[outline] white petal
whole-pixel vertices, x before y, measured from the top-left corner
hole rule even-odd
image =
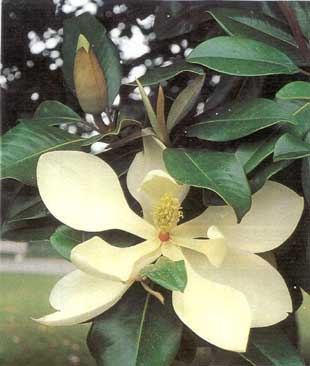
[[[103,277],[114,280],[126,281],[138,274],[145,265],[151,263],[161,255],[160,242],[150,241],[146,241],[130,247],[121,248],[113,246],[98,237],[93,237],[93,238],[73,248],[71,252],[71,260],[74,265],[81,270],[91,275]]]
[[[37,170],[37,176],[39,192],[44,202],[52,214],[59,220],[74,229],[93,232],[111,229],[119,229],[127,231],[144,238],[149,237],[153,232],[153,228],[130,209],[127,203],[116,175],[112,168],[98,157],[86,153],[73,151],[57,151],[42,155],[39,160]]]
[[[169,242],[166,243],[162,244],[161,249],[162,255],[168,258],[173,261],[175,261],[184,260],[184,256],[182,252],[181,248]]]
[[[113,281],[94,277],[77,270],[65,276],[56,284],[51,293],[50,298],[50,303],[57,311],[41,318],[35,320],[43,324],[54,326],[71,325],[87,321],[111,308],[123,295],[132,283],[125,284],[121,282]]]
[[[195,259],[191,263],[187,262],[186,263],[188,281],[184,293],[178,292],[173,292],[173,306],[180,319],[195,333],[205,340],[223,349],[240,352],[244,352],[246,349],[251,321],[251,315],[249,306],[245,297],[242,293],[230,287],[213,282],[202,276],[194,270],[195,266]],[[204,257],[197,253],[196,257]]]
[[[175,241],[177,245],[190,249],[203,254],[207,257],[211,264],[215,266],[215,267],[219,267],[222,263],[226,255],[227,249],[226,243],[224,238],[212,239],[198,239],[180,238],[176,238]]]
[[[263,327],[275,324],[286,318],[292,310],[292,305],[290,295],[286,285],[283,279],[276,269],[258,255],[241,251],[240,250],[230,249],[227,254],[222,264],[218,269],[209,267],[201,262],[200,269],[196,268],[200,274],[212,281],[231,287],[243,293],[246,297],[251,309],[252,317],[252,322],[251,327]]]
[[[127,186],[129,191],[136,200],[140,202],[141,193],[139,189],[144,178],[149,171],[154,170],[161,170],[166,171],[165,166],[163,159],[163,151],[165,147],[156,137],[152,136],[144,136],[143,139],[143,143],[144,151],[137,154],[136,155],[128,171],[127,176]]]
[[[209,209],[206,209],[203,213],[193,219],[175,227],[171,232],[171,234],[172,234],[179,237],[190,238],[208,237],[207,232],[208,234],[208,230],[211,225],[217,225],[209,214]]]

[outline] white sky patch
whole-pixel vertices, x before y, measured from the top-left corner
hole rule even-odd
[[[211,79],[210,83],[212,86],[216,85],[220,82],[221,78],[221,76],[219,75],[213,75]]]
[[[36,93],[32,93],[30,97],[31,100],[33,101],[37,101],[39,98],[39,93],[35,92]]]
[[[95,143],[91,145],[91,153],[95,155],[99,154],[105,151],[109,148],[109,144],[102,142],[95,142]]]
[[[180,52],[181,51],[181,47],[177,44],[171,44],[169,48],[170,48],[170,51],[174,54],[176,54]]]
[[[184,56],[186,57],[191,53],[193,49],[191,48],[187,48],[184,52]]]
[[[133,91],[133,92],[129,94],[129,98],[130,98],[137,101],[142,100],[141,95],[137,86]],[[151,91],[151,88],[147,86],[143,88],[145,89],[144,90],[147,96],[148,95],[149,95]]]
[[[117,28],[111,29],[110,35],[113,42],[118,46],[121,53],[121,58],[124,60],[128,60],[137,58],[149,52],[150,50],[147,37],[143,34],[141,30],[138,26],[135,25],[131,27],[132,36],[130,38],[127,36],[120,37],[121,31]]]
[[[118,94],[115,98],[113,102],[113,106],[118,106],[120,103],[120,95]]]
[[[137,18],[136,20],[138,25],[147,30],[152,28],[154,26],[155,16],[154,14],[150,14],[150,15],[143,19]]]
[[[140,64],[142,65],[136,66],[130,70],[128,77],[128,82],[133,82],[137,79],[144,75],[146,73],[147,69],[145,65],[144,64]]]

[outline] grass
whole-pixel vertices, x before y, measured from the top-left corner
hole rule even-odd
[[[31,317],[39,317],[48,313],[52,310],[49,305],[48,300],[49,292],[59,277],[43,275],[23,274],[12,274],[0,273],[0,364],[4,366],[40,366],[44,365],[53,366],[94,366],[95,364],[87,349],[86,340],[89,324],[67,327],[49,327],[41,325],[32,320]]]

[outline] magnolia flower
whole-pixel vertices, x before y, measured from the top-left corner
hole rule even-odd
[[[243,352],[246,348],[250,328],[268,326],[283,320],[292,310],[291,300],[285,282],[275,268],[255,253],[265,252],[274,249],[286,240],[294,230],[300,218],[303,208],[303,199],[283,185],[270,181],[253,196],[252,209],[238,225],[233,210],[227,206],[210,207],[197,217],[185,223],[178,223],[183,216],[181,204],[190,188],[177,183],[166,171],[162,157],[163,145],[153,136],[144,137],[144,152],[138,153],[128,171],[127,184],[129,191],[140,204],[143,211],[143,219],[129,208],[116,175],[109,165],[97,157],[81,152],[63,151],[51,152],[41,156],[37,171],[38,185],[41,197],[52,214],[61,221],[74,229],[92,232],[114,229],[121,229],[143,238],[143,242],[127,248],[114,247],[97,236],[76,246],[71,253],[71,261],[78,269],[60,280],[53,289],[50,296],[50,303],[58,311],[37,320],[43,324],[54,325],[69,325],[87,321],[105,311],[115,304],[138,277],[142,268],[162,255],[174,260],[185,260],[188,281],[184,292],[173,292],[172,298],[175,311],[179,318],[200,337],[224,349]]]

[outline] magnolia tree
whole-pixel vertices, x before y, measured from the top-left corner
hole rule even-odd
[[[309,314],[309,226],[308,205],[310,201],[310,126],[309,39],[310,6],[305,3],[262,4],[259,11],[231,6],[227,8],[208,2],[191,5],[170,2],[157,7],[155,20],[159,41],[194,33],[203,22],[216,30],[205,38],[200,28],[191,52],[184,58],[171,58],[169,65],[150,69],[139,79],[121,86],[122,70],[117,50],[100,20],[87,13],[64,22],[63,76],[81,108],[78,112],[55,100],[43,101],[31,119],[23,119],[2,137],[2,178],[12,178],[22,183],[7,212],[3,228],[3,238],[35,240],[33,228],[40,228],[43,220],[48,229],[44,234],[56,251],[74,265],[75,270],[58,281],[50,293],[50,303],[55,310],[50,314],[33,314],[34,321],[50,326],[66,326],[92,321],[87,342],[91,353],[99,366],[223,365],[302,366],[309,355],[306,345]],[[187,82],[177,95],[171,94],[169,83],[181,77]],[[124,97],[124,88],[141,96],[137,113],[136,101]],[[34,195],[26,198],[26,210],[23,186],[33,186]],[[105,142],[105,148],[99,151],[91,148],[95,142]],[[76,135],[58,127],[76,125]],[[215,74],[220,82],[211,85]],[[279,85],[272,96],[268,91]],[[120,104],[114,103],[121,94]]]

